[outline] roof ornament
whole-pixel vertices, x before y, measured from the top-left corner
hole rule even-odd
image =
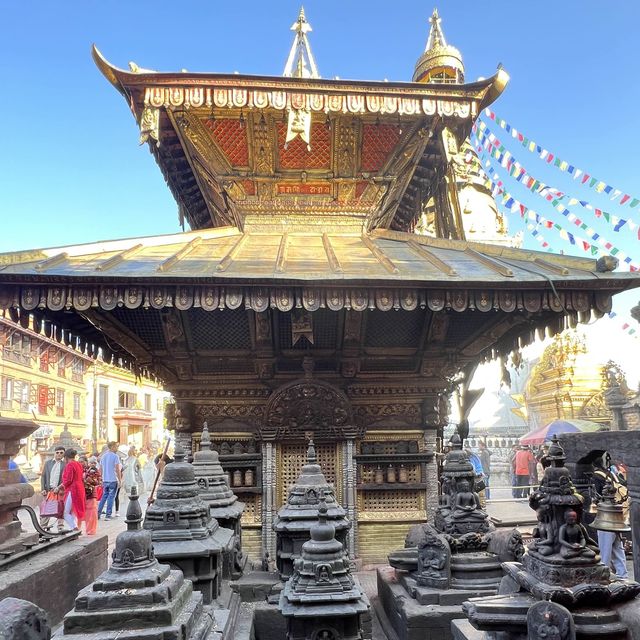
[[[307,34],[312,31],[311,25],[307,22],[303,6],[301,8],[297,19],[290,29],[295,32],[294,40],[283,73],[283,77],[314,78],[320,78],[320,76],[308,41]]]
[[[312,29],[306,19],[303,6],[301,7],[298,18],[291,28],[295,33],[294,40],[283,73],[283,77],[308,78],[320,78],[318,71],[310,46],[307,35]],[[287,148],[289,142],[299,136],[307,144],[307,151],[311,150],[310,142],[311,116],[309,109],[305,107],[299,108],[290,107],[288,111],[288,120],[286,137],[284,147]]]
[[[445,47],[447,45],[441,25],[441,21],[437,8],[434,8],[432,15],[429,19],[431,26],[430,31],[425,49],[425,51],[439,47]]]
[[[423,53],[417,61],[412,81],[423,83],[446,83],[461,84],[464,80],[464,67],[461,54],[457,48],[447,44],[441,25],[442,21],[436,7],[429,19],[430,30],[425,49]]]

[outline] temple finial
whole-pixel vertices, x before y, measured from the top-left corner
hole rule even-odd
[[[441,25],[441,20],[437,8],[434,9],[429,21],[431,25],[430,31],[425,49],[426,52],[437,47],[443,47],[447,45]]]
[[[139,502],[139,498],[137,486],[132,486],[130,495],[128,496],[129,502],[126,513],[125,522],[129,531],[141,530],[142,512]]]
[[[174,449],[174,460],[176,463],[180,463],[184,462],[186,455],[185,450],[179,442],[176,442]]]
[[[310,439],[308,444],[307,457],[307,463],[310,464],[315,464],[317,460],[315,447],[312,439]]]
[[[208,425],[207,422],[204,422],[200,442],[200,450],[205,451],[211,451],[211,441],[208,429]]]
[[[294,40],[284,69],[283,76],[288,77],[311,78],[319,78],[320,76],[308,41],[307,34],[312,31],[311,25],[307,22],[303,6],[301,8],[297,19],[290,29],[295,32]]]
[[[452,83],[459,84],[464,81],[464,67],[461,54],[455,47],[447,44],[441,24],[442,20],[436,7],[429,19],[430,29],[425,49],[416,64],[413,76],[413,81],[423,83]]]

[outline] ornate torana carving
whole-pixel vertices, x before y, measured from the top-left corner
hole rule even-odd
[[[329,384],[308,377],[289,383],[274,392],[265,410],[265,418],[261,433],[263,439],[303,439],[306,432],[313,432],[315,440],[342,440],[347,437],[354,437],[356,432],[352,408],[350,402],[343,392]]]

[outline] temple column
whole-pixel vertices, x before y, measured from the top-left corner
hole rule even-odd
[[[270,558],[275,562],[276,550],[275,535],[272,527],[274,518],[276,511],[275,498],[276,476],[274,447],[272,442],[268,441],[262,443],[262,465],[263,487],[262,502],[263,500],[262,515],[262,537],[263,555],[268,553]]]
[[[347,438],[343,450],[343,491],[345,498],[345,508],[347,513],[347,517],[350,521],[352,525],[348,538],[348,547],[347,551],[351,560],[355,559],[357,552],[356,542],[357,540],[357,519],[356,496],[356,465],[354,460],[355,444],[353,438]]]

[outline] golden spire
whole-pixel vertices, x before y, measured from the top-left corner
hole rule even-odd
[[[437,8],[434,8],[433,15],[428,19],[431,26],[429,35],[425,49],[427,51],[436,47],[446,47],[446,41],[441,26],[441,20]]]
[[[320,77],[310,46],[307,35],[312,29],[305,16],[304,7],[301,7],[297,20],[290,29],[295,32],[294,40],[284,69],[283,76],[287,77],[316,78]]]
[[[441,19],[436,8],[429,20],[431,26],[425,50],[416,65],[412,80],[421,83],[454,83],[461,84],[464,80],[464,67],[461,54],[455,47],[447,44],[441,25]]]

